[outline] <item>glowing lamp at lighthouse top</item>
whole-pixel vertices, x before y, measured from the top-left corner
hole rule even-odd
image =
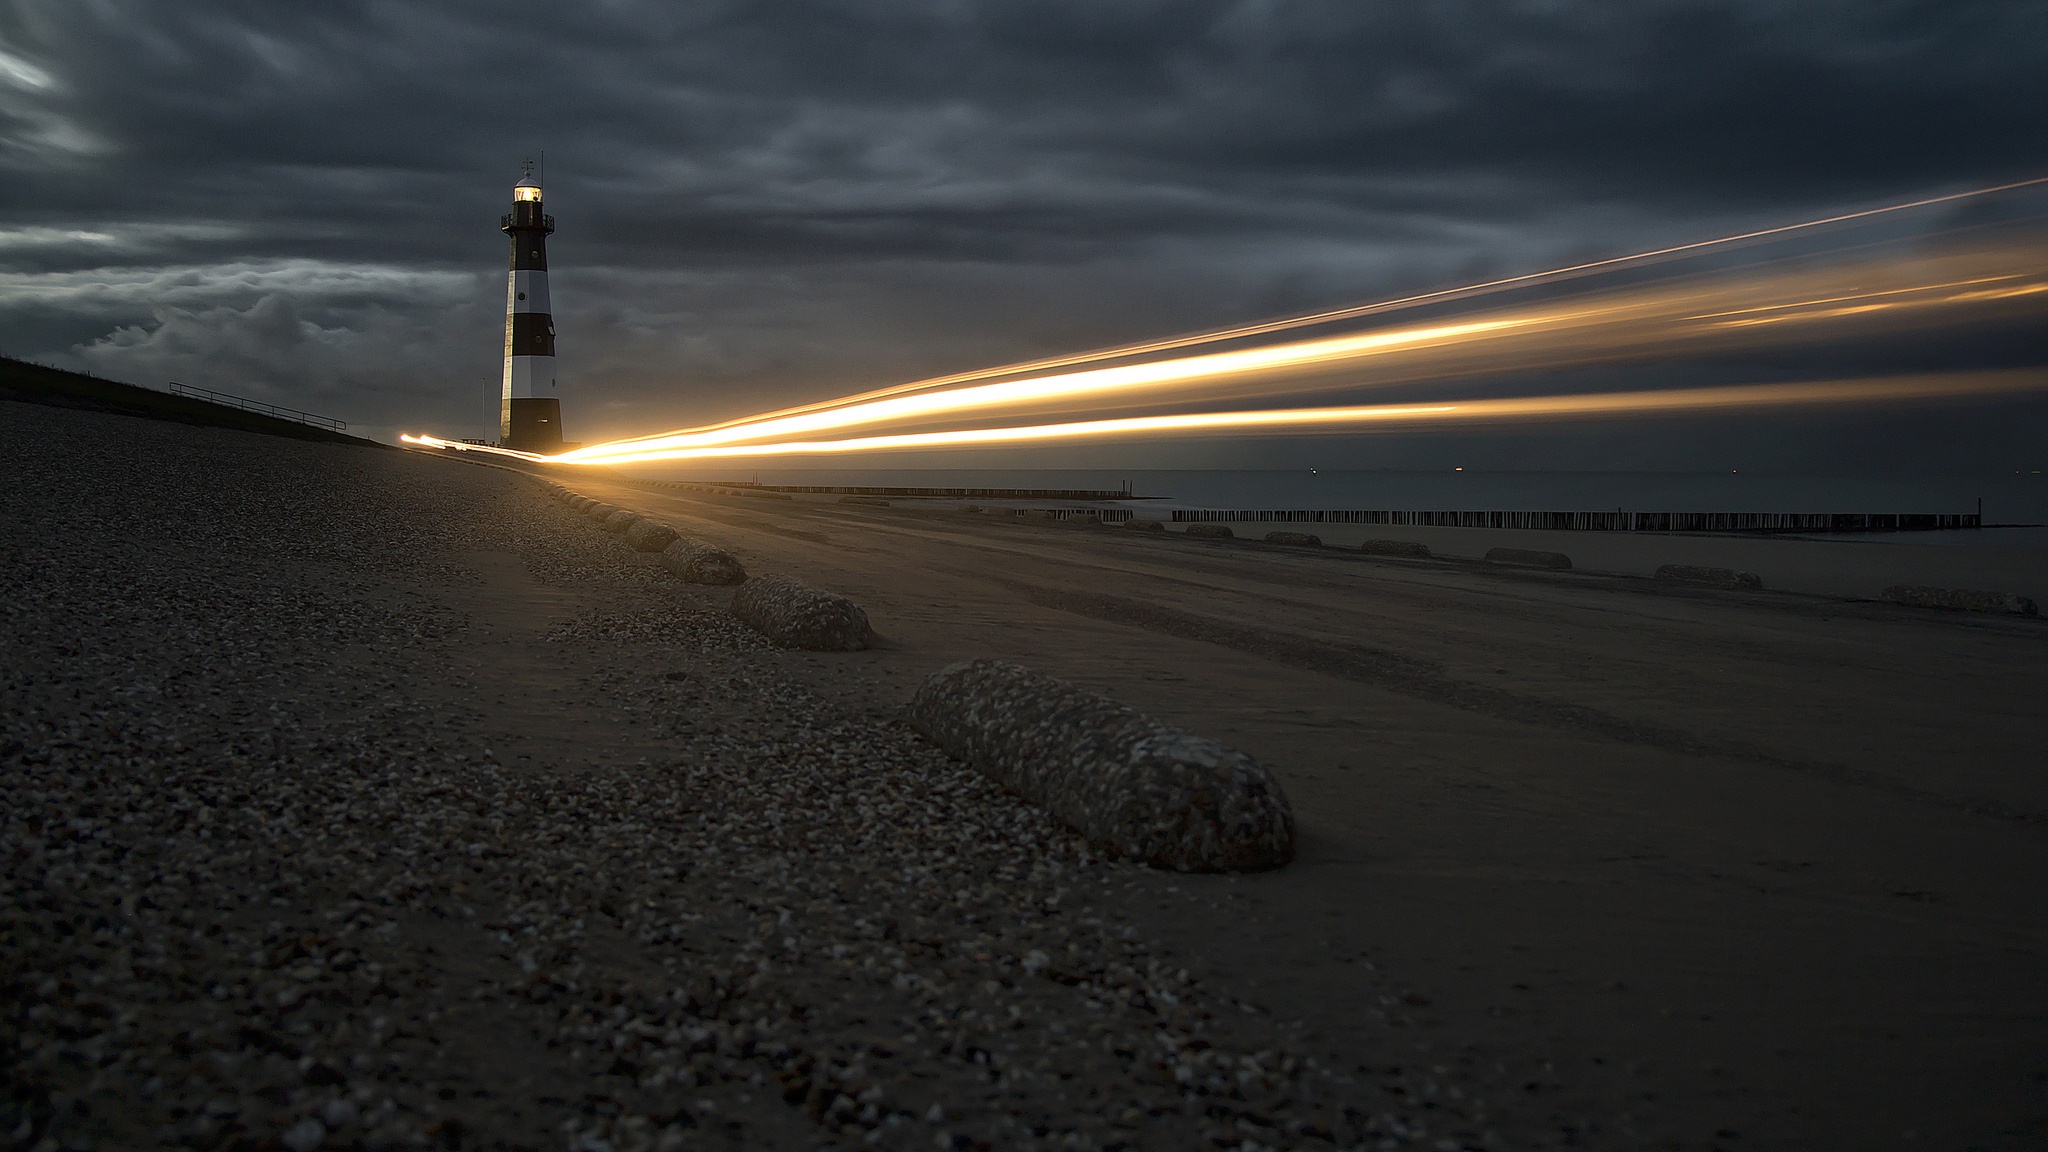
[[[528,201],[539,202],[542,198],[542,191],[540,186],[530,178],[521,181],[515,186],[514,195],[515,201]]]

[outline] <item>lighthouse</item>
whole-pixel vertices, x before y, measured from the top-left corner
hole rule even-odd
[[[514,189],[513,211],[502,218],[501,230],[510,237],[511,246],[500,420],[500,445],[530,452],[553,453],[563,448],[559,398],[556,393],[555,342],[547,275],[546,237],[554,231],[554,218],[542,211],[542,189],[529,167]]]

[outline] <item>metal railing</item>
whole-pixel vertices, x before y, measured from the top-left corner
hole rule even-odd
[[[208,389],[191,386],[172,381],[168,386],[170,393],[317,427],[336,432],[344,431],[347,426],[346,422],[298,410],[265,403]]]

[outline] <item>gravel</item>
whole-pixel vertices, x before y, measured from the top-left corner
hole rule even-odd
[[[1754,590],[1762,588],[1758,575],[1727,568],[1689,565],[1666,564],[1655,570],[1654,578],[1659,582],[1687,584],[1735,590]]]
[[[730,603],[734,615],[782,647],[813,651],[858,651],[869,647],[875,638],[865,611],[847,597],[811,586],[791,577],[773,574],[754,578],[741,585]]]
[[[695,541],[679,539],[670,544],[660,555],[660,562],[680,579],[688,583],[723,586],[740,584],[748,580],[747,572],[738,558],[721,548]]]
[[[671,546],[678,539],[679,533],[670,526],[645,519],[638,519],[625,530],[624,539],[628,546],[640,552],[659,553]]]
[[[1895,585],[1883,589],[1882,596],[1887,601],[1907,606],[1945,610],[2002,613],[2033,617],[2039,615],[2039,608],[2033,600],[2015,593],[1952,589],[1926,586]]]
[[[1031,799],[1106,852],[1181,871],[1256,870],[1284,866],[1294,855],[1294,824],[1289,804],[1276,779],[1252,757],[1213,740],[1176,729],[1116,702],[1014,664],[990,659],[951,664],[925,680],[909,707],[910,723],[940,747],[989,773],[997,782]]]
[[[15,1149],[238,1148],[1059,1148],[1476,1147],[1488,1143],[1488,1109],[1421,1067],[1342,1075],[1288,1045],[1289,1030],[1150,945],[1118,909],[1172,899],[1169,875],[1104,860],[1082,839],[920,739],[900,720],[820,699],[791,678],[757,639],[693,590],[509,471],[448,460],[0,403],[0,441],[16,477],[0,494],[10,530],[1,563],[0,978],[8,992],[0,1019],[0,1140]],[[465,552],[516,553],[532,580],[599,605],[548,633],[562,705],[609,716],[614,735],[558,762],[499,762],[492,742],[525,717],[495,699],[501,670],[459,662],[478,633],[458,605],[488,586]],[[609,750],[638,743],[663,753],[624,762]]]

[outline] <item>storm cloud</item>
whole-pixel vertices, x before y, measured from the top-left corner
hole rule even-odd
[[[333,414],[380,436],[401,425],[477,435],[486,427],[501,354],[503,239],[495,229],[522,159],[545,151],[561,375],[571,436],[597,439],[951,370],[1373,297],[1925,193],[2040,175],[2048,129],[2048,8],[2033,2],[1400,2],[789,0],[767,3],[340,2],[287,6],[255,0],[7,0],[0,26],[0,351],[153,385],[174,378]],[[1896,422],[1879,416],[1822,437],[1742,432],[1741,444],[1862,458],[1897,440]],[[1940,424],[1962,458],[2042,439],[2048,420],[2029,408],[1973,441],[1969,417]],[[1410,457],[1447,450],[1442,436],[1412,439]]]

